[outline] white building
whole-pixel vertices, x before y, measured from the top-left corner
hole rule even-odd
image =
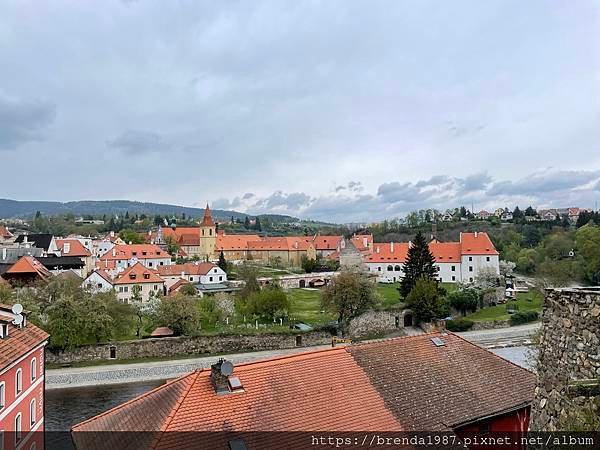
[[[207,285],[227,282],[227,274],[217,265],[210,263],[188,263],[186,264],[161,266],[157,268],[158,273],[165,281],[167,289],[168,289],[181,279],[185,280],[193,284],[200,284]]]
[[[97,267],[104,270],[116,273],[134,265],[139,262],[144,266],[150,269],[156,269],[161,266],[172,264],[171,255],[157,245],[151,244],[121,244],[115,246],[109,251],[100,257]]]
[[[104,292],[110,291],[113,287],[113,281],[109,274],[103,270],[97,269],[91,273],[86,277],[82,283],[83,288],[93,293]]]
[[[141,302],[147,302],[151,297],[156,296],[160,293],[164,294],[165,284],[164,280],[159,276],[157,272],[144,266],[139,262],[126,269],[116,277],[113,283],[117,296],[118,300],[124,303],[128,303],[134,301],[135,290],[137,286],[139,289],[139,294]]]
[[[473,282],[482,268],[491,268],[499,275],[499,255],[486,233],[480,232],[473,233],[461,233],[459,242],[444,243],[433,241],[429,245],[439,271],[439,279],[443,282]],[[372,252],[365,257],[365,263],[371,272],[375,273],[379,282],[389,281],[398,282],[404,277],[403,266],[406,260],[410,243],[374,243]]]

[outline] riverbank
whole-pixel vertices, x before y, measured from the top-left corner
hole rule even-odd
[[[55,389],[101,385],[142,382],[175,378],[198,369],[207,368],[217,360],[220,355],[213,355],[194,358],[148,361],[132,363],[98,365],[85,367],[74,367],[46,370],[46,389]],[[462,337],[472,342],[490,349],[525,346],[532,344],[534,336],[539,328],[539,323],[518,326],[505,329],[486,330],[456,333]],[[278,357],[307,351],[330,348],[330,345],[318,345],[319,346],[301,347],[287,349],[227,354],[227,359],[231,360],[234,364]]]
[[[121,364],[109,364],[105,365],[74,368],[46,369],[46,389],[54,389],[138,382],[175,378],[199,369],[208,368],[220,357],[218,355],[193,358]],[[317,346],[278,350],[273,350],[243,353],[228,354],[226,358],[236,364],[258,360],[273,358],[317,349],[331,348],[330,344]]]

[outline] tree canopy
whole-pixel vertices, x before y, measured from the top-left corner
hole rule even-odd
[[[415,237],[408,251],[407,259],[403,267],[404,275],[399,290],[402,296],[406,298],[414,287],[418,279],[423,278],[427,278],[436,281],[439,268],[435,264],[435,259],[429,248],[427,241],[421,232],[418,232]]]

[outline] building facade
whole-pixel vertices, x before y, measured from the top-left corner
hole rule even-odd
[[[27,315],[25,311],[19,314],[14,313],[11,306],[0,304],[0,449],[7,450],[23,449],[30,450],[40,450],[44,448],[44,350],[48,340],[48,334],[31,324],[27,323]],[[21,317],[22,322],[18,325],[13,324],[17,316]]]

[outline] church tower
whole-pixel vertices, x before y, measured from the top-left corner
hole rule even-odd
[[[216,228],[208,203],[205,209],[203,220],[200,225],[200,258],[203,260],[209,260],[214,258],[216,245]]]

